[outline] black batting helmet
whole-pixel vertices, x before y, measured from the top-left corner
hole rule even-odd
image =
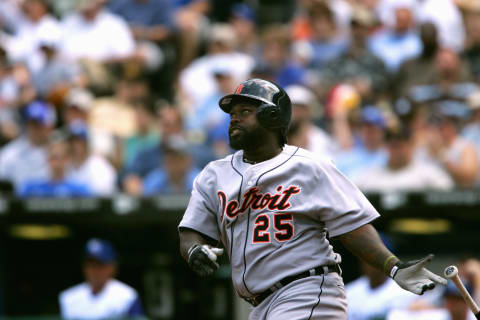
[[[292,110],[290,99],[285,91],[276,84],[266,80],[260,79],[250,79],[243,82],[238,86],[233,94],[227,95],[220,99],[219,106],[224,112],[229,113],[234,104],[238,102],[238,99],[244,99],[251,100],[260,104],[257,108],[256,115],[260,125],[268,129],[281,129],[285,135],[291,120]]]

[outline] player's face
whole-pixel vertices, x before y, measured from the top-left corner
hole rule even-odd
[[[230,146],[234,149],[238,150],[243,149],[248,149],[251,147],[256,145],[258,141],[263,140],[262,137],[264,135],[265,129],[259,125],[256,116],[256,108],[254,105],[242,103],[236,105],[231,109],[230,116],[229,136]]]
[[[115,265],[110,263],[108,264],[102,263],[93,259],[89,259],[84,262],[84,269],[83,267],[84,275],[86,280],[94,290],[100,290],[106,283],[110,279],[114,277],[115,271]]]

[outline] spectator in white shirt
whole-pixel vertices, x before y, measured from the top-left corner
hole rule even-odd
[[[461,136],[460,131],[463,124],[470,115],[470,111],[467,106],[463,103],[451,100],[444,100],[433,105],[433,113],[430,118],[429,137],[427,146],[430,159],[434,161],[448,172],[455,183],[457,187],[474,187],[479,172],[479,164],[478,155],[475,148],[475,145]]]
[[[11,59],[15,61],[21,61],[25,62],[31,72],[35,72],[44,66],[45,60],[40,50],[40,44],[47,34],[51,38],[59,38],[61,33],[59,22],[49,12],[48,4],[46,0],[26,0],[23,4],[23,18],[17,24],[16,32],[11,37],[7,37],[5,42],[7,50]]]
[[[114,279],[117,270],[115,250],[111,243],[105,240],[93,238],[86,243],[83,270],[86,282],[74,286],[60,293],[59,300],[61,315],[63,319],[88,320],[100,319],[137,318],[144,318],[143,310],[136,290],[126,284]]]
[[[45,179],[49,177],[47,157],[47,147],[50,135],[54,127],[56,120],[55,114],[53,109],[49,104],[39,101],[34,101],[25,108],[26,126],[26,132],[22,135],[9,143],[0,151],[0,179],[7,180],[17,187],[26,180]]]
[[[292,120],[291,129],[298,129],[296,133],[289,136],[289,140],[290,144],[302,147],[316,154],[326,156],[332,158],[335,150],[335,143],[327,132],[314,124],[314,120],[318,120],[321,114],[320,106],[313,92],[305,87],[298,85],[293,85],[286,88],[286,91],[290,98],[293,106],[292,113]]]
[[[248,77],[254,66],[254,59],[247,54],[236,51],[236,40],[237,36],[233,27],[227,24],[214,24],[209,32],[209,37],[208,50],[207,54],[194,60],[181,73],[179,79],[180,89],[188,107],[193,108],[202,103],[216,91],[216,85],[214,75],[218,66],[223,66],[231,71],[235,82],[240,82],[244,80]]]
[[[62,22],[63,37],[62,38],[60,48],[61,53],[68,58],[75,60],[84,58],[100,62],[110,62],[121,61],[130,57],[134,54],[135,46],[134,40],[131,32],[126,22],[121,18],[103,9],[104,1],[100,0],[80,0],[78,3],[78,11],[66,17]]]
[[[116,188],[117,173],[113,167],[106,159],[99,155],[90,153],[88,138],[88,130],[84,122],[76,121],[69,125],[69,134],[72,151],[71,153],[72,165],[67,176],[71,181],[88,185],[93,194],[97,196],[110,196],[115,192]]]

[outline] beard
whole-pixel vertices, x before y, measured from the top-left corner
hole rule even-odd
[[[237,150],[246,150],[253,149],[259,146],[264,144],[263,139],[264,141],[265,133],[266,129],[260,126],[256,126],[250,130],[236,126],[234,127],[239,129],[239,133],[238,131],[233,137],[231,132],[229,129],[229,144],[232,149]]]

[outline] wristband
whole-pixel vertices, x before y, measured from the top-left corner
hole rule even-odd
[[[399,268],[397,265],[394,265],[391,270],[389,276],[393,279],[397,272]]]
[[[195,244],[193,245],[189,248],[187,253],[188,257],[188,261],[190,261],[190,258],[193,251],[194,250],[201,245],[197,244]]]
[[[388,273],[387,272],[386,268],[388,263],[391,259],[395,258],[395,255],[392,255],[390,256],[386,259],[384,263],[383,268],[384,273]]]

